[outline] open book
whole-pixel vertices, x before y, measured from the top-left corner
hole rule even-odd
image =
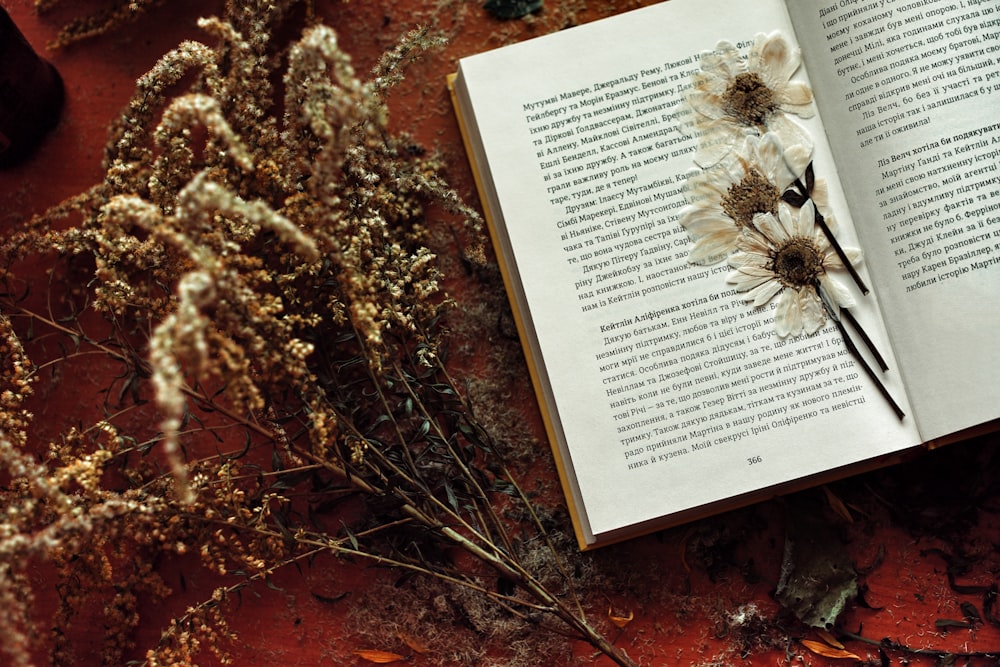
[[[450,85],[581,548],[602,545],[892,461],[899,453],[928,442],[952,439],[1000,418],[1000,121],[1000,12],[992,0],[904,2],[673,0],[463,59]],[[791,118],[814,142],[808,158],[829,189],[822,206],[837,223],[839,244],[863,249],[858,273],[872,291],[866,295],[848,278],[835,276],[856,304],[850,310],[888,362],[878,378],[905,415],[901,419],[851,353],[830,316],[812,335],[777,335],[778,298],[755,307],[731,281],[732,262],[691,264],[692,240],[679,219],[689,200],[687,182],[699,144],[679,106],[703,64],[700,55],[724,40],[744,54],[759,34],[778,32],[801,51],[802,67],[782,74],[812,89],[815,111]]]

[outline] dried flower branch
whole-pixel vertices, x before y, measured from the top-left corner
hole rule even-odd
[[[107,146],[104,182],[56,207],[0,243],[0,343],[4,360],[0,401],[0,465],[7,477],[0,534],[0,628],[8,640],[3,648],[15,664],[28,664],[33,585],[24,574],[29,563],[47,560],[57,568],[61,602],[47,646],[54,665],[73,662],[69,628],[94,591],[115,591],[107,608],[104,661],[120,665],[130,648],[131,632],[140,622],[136,595],[170,596],[148,555],[196,552],[209,572],[236,579],[172,622],[159,644],[145,652],[145,664],[194,664],[201,654],[225,652],[227,600],[244,587],[323,553],[366,558],[429,576],[491,601],[524,630],[543,627],[590,643],[621,666],[633,663],[588,620],[563,554],[513,473],[499,444],[476,419],[467,390],[452,378],[445,363],[448,314],[453,307],[427,239],[427,206],[469,226],[459,236],[480,243],[479,219],[440,178],[440,160],[409,151],[410,139],[389,131],[386,96],[410,60],[436,43],[425,31],[413,31],[383,57],[367,80],[358,77],[332,30],[307,18],[301,37],[288,45],[273,41],[295,0],[227,3],[224,17],[199,22],[215,43],[181,43],[142,77]],[[40,463],[29,454],[39,449],[25,404],[32,383],[51,382],[43,372],[96,352],[121,369],[108,389],[101,421],[67,428]],[[42,305],[18,284],[22,260],[59,254],[49,297]],[[335,506],[347,502],[365,511],[340,515]],[[35,366],[25,354],[25,344],[42,355]],[[448,556],[457,549],[472,557],[459,562]],[[56,354],[40,341],[60,340]],[[128,580],[128,595],[114,585]]]
[[[163,0],[113,0],[108,7],[102,9],[90,15],[74,19],[60,31],[53,45],[59,47],[103,34],[134,20],[147,10],[158,5],[162,4]],[[35,0],[36,11],[43,12],[51,10],[60,4],[60,0]]]

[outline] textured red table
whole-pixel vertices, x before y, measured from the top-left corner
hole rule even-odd
[[[789,664],[851,664],[851,660],[822,657],[800,641],[821,638],[786,619],[773,595],[783,562],[787,509],[815,502],[820,509],[822,540],[842,548],[859,573],[863,594],[848,604],[839,628],[875,642],[899,643],[906,650],[880,650],[867,640],[847,639],[845,647],[869,664],[937,664],[938,658],[922,652],[980,653],[1000,650],[1000,632],[988,590],[1000,577],[1000,452],[996,435],[926,454],[915,461],[831,485],[832,494],[847,504],[853,523],[833,513],[820,490],[797,494],[606,549],[584,557],[607,587],[589,612],[619,646],[642,665]],[[5,235],[39,212],[99,181],[106,128],[132,93],[134,80],[182,38],[202,38],[194,19],[219,10],[221,4],[179,0],[154,8],[144,17],[109,34],[51,52],[43,48],[66,20],[101,5],[83,1],[39,17],[28,0],[6,0],[4,5],[33,44],[58,67],[66,82],[67,102],[61,123],[27,164],[0,174],[0,221]],[[284,571],[268,586],[256,585],[229,614],[240,640],[230,647],[235,664],[372,664],[357,651],[374,650],[406,654],[411,665],[440,664],[441,653],[413,650],[442,637],[474,646],[498,644],[483,628],[435,626],[435,599],[396,598],[398,573],[326,559],[303,571]],[[474,191],[443,81],[459,57],[638,6],[640,2],[546,2],[544,11],[531,19],[505,22],[491,18],[477,3],[370,0],[366,2],[319,2],[318,10],[363,71],[406,30],[420,23],[440,29],[451,39],[446,48],[427,54],[409,73],[393,99],[393,126],[446,156],[448,177],[467,201],[475,202]],[[135,635],[131,656],[140,661],[169,620],[225,582],[200,570],[192,559],[172,557],[156,564],[174,591],[162,604],[143,603],[141,628]],[[77,375],[32,404],[37,420],[53,421],[100,411],[97,377],[107,369],[75,367]],[[517,637],[526,648],[515,652],[522,664],[611,664],[583,643],[537,642]],[[99,664],[96,653],[103,620],[96,602],[93,617],[78,619],[73,639],[80,665]],[[525,368],[516,366],[511,398],[540,442],[543,434]],[[44,632],[57,590],[43,564],[37,564],[37,628]],[[543,446],[541,474],[555,477]],[[962,628],[971,607],[984,617]],[[461,302],[463,277],[457,274],[452,285]],[[486,657],[469,658],[468,664],[486,664]],[[980,658],[970,664],[996,664],[997,660]],[[632,618],[618,630],[613,620]],[[500,653],[500,665],[515,658]]]

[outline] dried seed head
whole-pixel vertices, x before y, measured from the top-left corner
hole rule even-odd
[[[758,127],[762,128],[765,124],[768,116],[778,108],[777,101],[773,92],[755,72],[746,72],[736,76],[723,95],[723,99],[727,112],[743,125]]]
[[[772,253],[769,268],[784,286],[792,288],[798,288],[816,284],[820,275],[824,273],[823,262],[823,254],[814,242],[808,238],[798,237],[793,237],[776,248]]]
[[[754,215],[762,213],[777,215],[781,194],[777,187],[756,169],[751,168],[739,182],[733,184],[722,198],[722,209],[740,227],[751,228]]]

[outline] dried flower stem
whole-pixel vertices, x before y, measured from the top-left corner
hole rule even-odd
[[[820,227],[829,243],[834,250],[855,283],[863,294],[868,294],[870,290],[853,265],[827,223],[818,206],[815,210],[815,223]],[[805,184],[799,177],[794,180],[792,186],[796,192],[798,206],[811,197],[815,181],[812,162],[808,162],[805,173]]]
[[[871,367],[850,336],[842,322],[841,315],[845,315],[862,337],[863,340],[885,371],[885,362],[875,349],[870,339],[847,309],[842,308],[833,303],[819,283],[814,286],[827,312],[835,323],[848,350],[876,386],[882,395],[892,408],[897,417],[901,420],[905,417],[905,413],[888,391],[878,375]]]

